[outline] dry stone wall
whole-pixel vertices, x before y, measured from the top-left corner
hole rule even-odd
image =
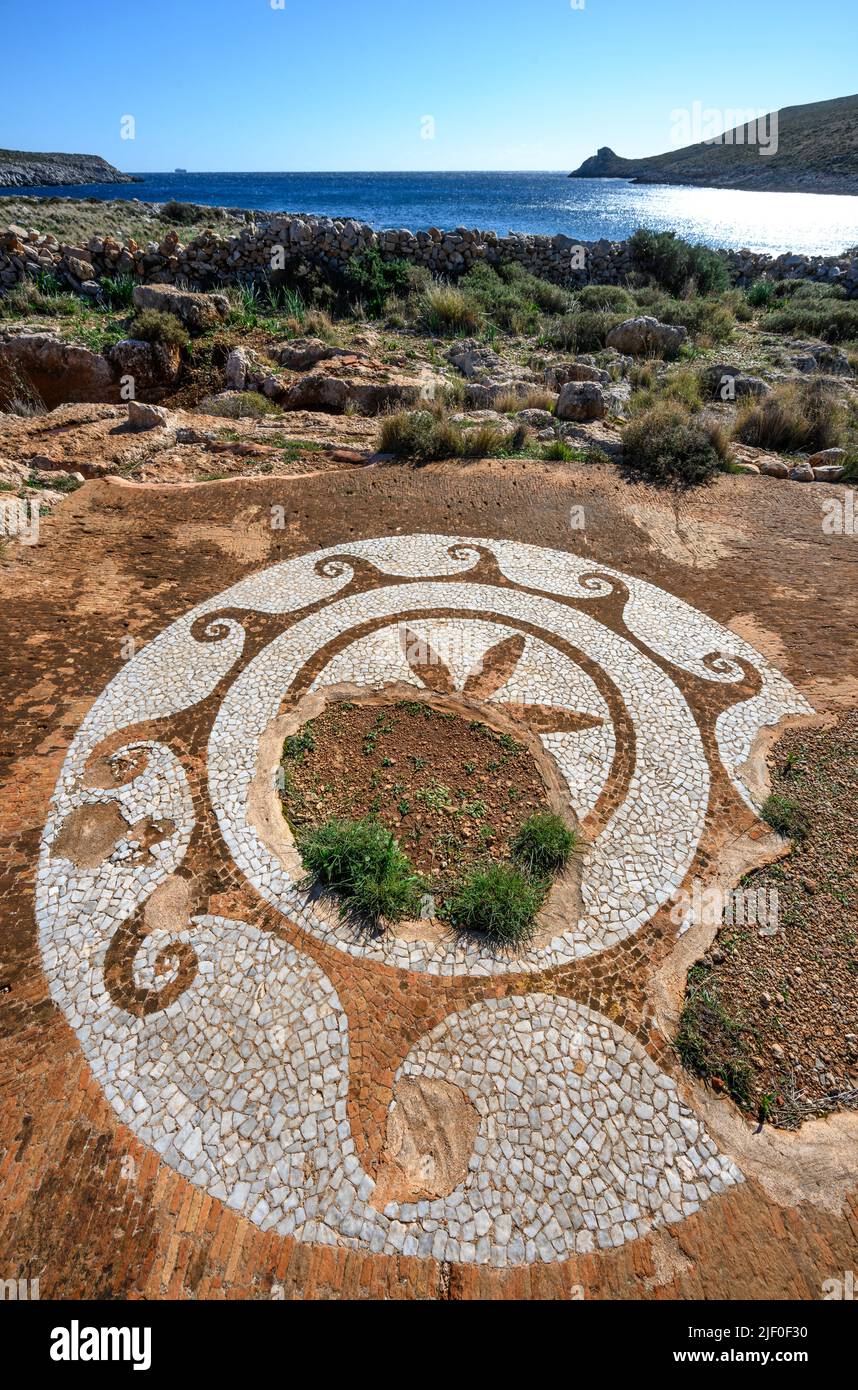
[[[208,229],[182,245],[177,231],[170,231],[161,242],[142,246],[131,240],[124,245],[109,237],[93,237],[86,246],[62,244],[54,237],[12,224],[0,234],[0,288],[13,286],[23,276],[45,270],[57,274],[73,288],[96,294],[101,277],[125,274],[147,283],[176,283],[200,290],[257,279],[304,262],[335,273],[359,252],[376,248],[385,259],[399,258],[424,267],[437,275],[455,279],[481,261],[494,265],[515,263],[546,279],[572,287],[588,283],[621,284],[633,268],[628,242],[579,242],[568,236],[508,235],[459,227],[452,231],[375,230],[360,221],[287,214],[259,214],[238,234],[225,238]],[[776,280],[804,278],[843,285],[850,298],[858,298],[858,247],[836,258],[784,254],[775,258],[747,250],[722,252],[734,281],[743,288],[764,274]]]

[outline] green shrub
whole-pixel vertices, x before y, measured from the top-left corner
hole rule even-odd
[[[795,279],[776,282],[775,287],[775,296],[778,301],[786,300],[791,302],[797,300],[818,302],[836,300],[842,301],[848,299],[845,289],[839,285],[821,283],[805,279]]]
[[[477,264],[460,282],[460,289],[481,306],[484,316],[499,328],[509,333],[520,335],[535,332],[540,320],[540,312],[527,281],[534,278],[522,275],[509,279],[502,276],[489,265]]]
[[[361,303],[369,317],[379,317],[384,311],[390,297],[407,289],[410,283],[409,264],[401,259],[385,260],[376,246],[363,250],[349,260],[343,274],[343,284],[348,297]]]
[[[377,821],[366,819],[352,822],[334,819],[297,837],[298,848],[311,881],[337,893],[350,913],[374,926],[383,921],[394,923],[419,913],[425,885],[390,832]]]
[[[823,297],[819,298],[796,296],[787,307],[777,308],[763,317],[761,326],[765,331],[790,336],[798,335],[816,338],[832,344],[848,342],[858,337],[858,303],[841,301]]]
[[[782,452],[815,451],[838,446],[844,438],[844,413],[830,387],[824,382],[809,380],[781,384],[765,397],[747,403],[738,416],[734,431],[735,438],[748,445]]]
[[[630,238],[629,247],[635,269],[646,276],[675,296],[680,296],[692,291],[704,295],[726,289],[729,281],[726,264],[718,254],[703,245],[693,245],[680,238],[673,232],[657,233],[641,227]]]
[[[810,827],[804,812],[796,803],[779,794],[771,794],[762,806],[762,818],[781,836],[798,840],[806,838]]]
[[[691,487],[708,482],[727,465],[728,447],[719,427],[689,414],[686,408],[674,402],[662,402],[636,416],[627,423],[622,432],[624,459],[627,466],[658,484]]]
[[[481,933],[492,943],[501,946],[513,946],[527,941],[532,937],[534,920],[543,902],[543,890],[528,876],[512,866],[496,864],[485,868],[477,868],[459,885],[446,906],[445,911],[455,929]]]
[[[189,225],[197,223],[202,220],[207,210],[197,205],[171,200],[162,206],[160,215],[163,220],[180,225]]]
[[[752,308],[768,308],[775,296],[775,283],[767,279],[763,278],[754,282],[747,291],[747,301]]]
[[[521,294],[530,298],[542,312],[551,315],[558,315],[568,312],[572,306],[572,297],[566,289],[525,271],[520,266],[513,264],[501,267],[499,273],[508,283],[519,289]]]
[[[623,314],[627,317],[634,315],[637,311],[635,300],[628,290],[620,286],[591,284],[579,290],[576,297],[581,310],[606,311]]]
[[[129,332],[132,338],[182,349],[188,346],[189,335],[185,326],[176,315],[153,309],[143,309],[136,316],[131,324]]]
[[[577,837],[560,816],[546,812],[533,815],[523,824],[511,844],[514,857],[523,868],[539,877],[551,874],[564,867],[577,844]]]
[[[100,290],[103,303],[110,309],[130,309],[133,304],[134,278],[128,274],[102,278],[100,285]]]

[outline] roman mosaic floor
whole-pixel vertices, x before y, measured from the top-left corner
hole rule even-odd
[[[841,670],[854,660],[854,613],[846,603],[820,627],[813,585],[786,615],[778,553],[790,545],[731,478],[719,484],[719,560],[688,558],[624,514],[615,483],[587,482],[590,523],[583,536],[564,526],[573,498],[539,466],[521,478],[496,471],[398,476],[301,479],[283,507],[271,481],[159,489],[91,483],[46,524],[42,541],[5,566],[14,672],[3,717],[8,795],[3,810],[3,1040],[6,1101],[0,1151],[0,1250],[12,1277],[39,1277],[44,1296],[251,1297],[806,1297],[855,1255],[856,1123],[843,1116],[793,1135],[756,1135],[735,1110],[684,1075],[669,1040],[686,970],[707,943],[703,927],[677,908],[690,886],[772,856],[770,831],[759,820],[765,749],[785,723],[812,719],[855,692],[825,658],[839,644]],[[575,871],[554,885],[529,947],[503,954],[427,919],[373,935],[309,890],[276,794],[282,736],[335,691],[357,701],[440,691],[465,712],[526,735],[585,844]],[[855,555],[814,527],[795,500],[793,545],[831,547],[843,571]],[[726,558],[735,538],[756,549],[754,570]]]

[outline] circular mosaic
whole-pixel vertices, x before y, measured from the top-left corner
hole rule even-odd
[[[358,542],[286,562],[247,578],[178,621],[127,663],[92,707],[69,750],[44,833],[37,888],[41,948],[52,991],[118,1116],[171,1167],[259,1225],[300,1239],[502,1266],[612,1246],[685,1216],[742,1176],[714,1144],[640,1041],[580,1002],[545,991],[551,972],[611,950],[644,930],[695,869],[720,796],[753,805],[742,769],[759,729],[810,709],[786,679],[742,639],[666,592],[573,555],[515,543],[414,534]],[[439,933],[361,935],[330,903],[308,895],[285,833],[273,782],[286,721],[310,699],[342,691],[431,691],[506,721],[537,743],[585,834],[577,911],[547,913],[548,926],[518,955]],[[419,981],[436,1001],[423,1038],[403,1036],[391,1075],[362,1081],[387,1095],[387,1134],[374,1146],[357,1134],[349,1014],[332,980],[333,962]],[[484,995],[475,1000],[443,993],[461,985]]]

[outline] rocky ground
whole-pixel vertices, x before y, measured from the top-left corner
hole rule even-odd
[[[742,880],[744,891],[765,894],[766,911],[749,920],[722,926],[710,950],[692,972],[679,1038],[681,1055],[717,1089],[727,1090],[744,1108],[775,1124],[794,1129],[808,1118],[858,1106],[858,894],[855,881],[858,864],[855,817],[858,794],[858,719],[854,710],[820,729],[792,731],[778,742],[770,760],[776,815],[787,816],[782,829],[796,837],[787,856]]]
[[[801,481],[848,481],[856,456],[855,354],[848,347],[766,331],[765,320],[742,298],[707,304],[694,304],[693,332],[638,311],[624,321],[616,291],[605,290],[601,308],[574,308],[562,298],[537,332],[499,332],[488,309],[479,336],[455,321],[463,305],[449,307],[454,322],[429,328],[413,321],[426,308],[394,301],[372,321],[360,309],[332,317],[295,299],[287,309],[246,294],[199,295],[159,286],[137,288],[125,306],[30,285],[0,297],[0,394],[6,413],[0,446],[0,476],[6,489],[39,494],[43,506],[84,478],[112,474],[145,482],[189,482],[317,467],[383,465],[386,416],[431,411],[446,422],[466,456],[543,457],[560,465],[575,458],[607,456],[622,464],[624,425],[655,408],[669,406],[728,438],[723,466]],[[805,441],[779,406],[789,388],[818,395],[831,426]],[[567,325],[572,345],[583,320],[585,329],[606,344],[584,353],[562,349]],[[746,420],[754,404],[779,416],[756,430]],[[409,462],[408,446],[394,443],[392,452]],[[533,318],[526,285],[518,298]],[[410,462],[426,462],[426,449],[410,453]]]

